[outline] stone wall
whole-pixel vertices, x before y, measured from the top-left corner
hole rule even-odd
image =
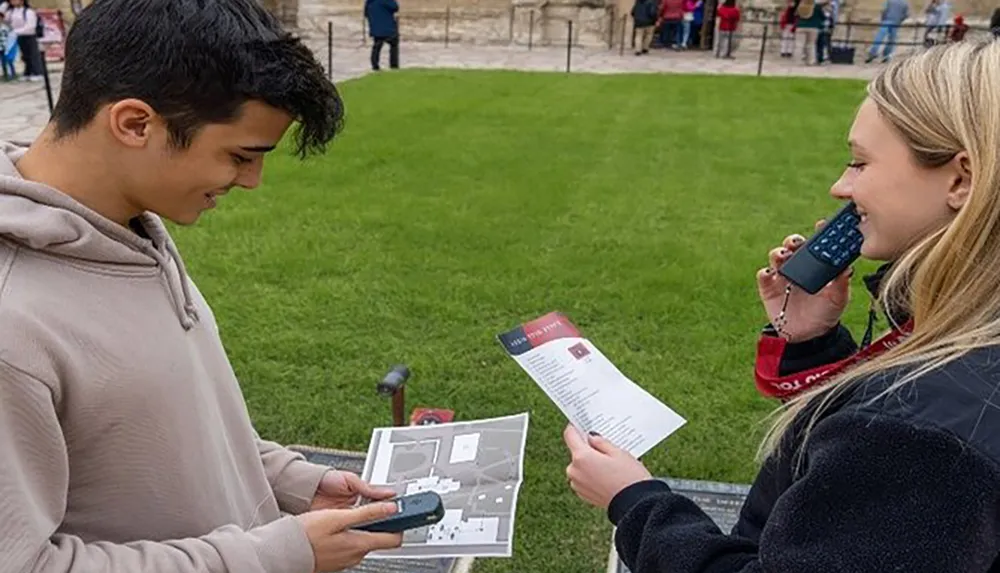
[[[71,0],[34,0],[30,2],[32,7],[52,9],[58,9],[63,11],[63,15],[64,21],[68,23],[72,21],[74,16],[71,6]],[[80,3],[84,6],[89,5],[93,0],[84,0]]]
[[[576,45],[607,45],[609,34],[620,27],[620,20],[613,24],[617,9],[613,0],[592,0],[587,4],[574,0],[533,1],[481,0],[420,0],[419,8],[408,7],[407,0],[402,0],[399,17],[401,38],[405,41],[445,42],[446,35],[449,42],[487,44],[551,45],[566,44],[568,32],[567,22],[573,20],[573,40]],[[332,23],[334,43],[338,45],[358,45],[365,41],[366,27],[363,16],[363,3],[359,0],[300,0],[298,11],[298,24],[301,32],[314,41],[325,39],[328,25]]]
[[[607,46],[610,40],[617,46],[624,31],[627,44],[631,39],[632,25],[629,15],[633,0],[400,0],[400,32],[404,41],[450,42],[455,43],[537,45],[564,45],[567,40],[567,21],[573,20],[573,43],[579,46]],[[366,27],[363,16],[363,0],[266,0],[274,3],[297,4],[295,16],[300,31],[313,41],[326,41],[327,25],[332,24],[334,44],[339,45],[359,45],[366,41]],[[851,40],[870,41],[875,33],[877,22],[883,0],[843,0],[840,15],[841,22],[849,20],[858,24],[851,26]],[[748,36],[759,37],[764,26],[754,21],[774,22],[778,11],[784,4],[784,0],[739,0],[744,9],[745,22],[742,32]],[[985,27],[998,0],[952,0],[952,15],[963,13],[969,25]],[[912,16],[908,27],[900,32],[900,42],[919,42],[923,37],[923,18],[924,0],[910,0]],[[845,38],[846,26],[842,24],[837,38]]]
[[[573,40],[577,46],[606,46],[611,35],[616,46],[620,40],[624,15],[626,42],[631,38],[630,0],[398,0],[400,4],[400,27],[404,40],[444,42],[446,34],[449,42],[462,43],[526,45],[530,42],[539,45],[566,44],[568,19],[574,21]],[[357,45],[363,42],[366,30],[363,18],[363,0],[259,0],[287,26],[298,29],[313,41],[325,41],[328,23],[332,23],[334,40],[336,45]],[[773,21],[784,0],[738,0],[744,9],[746,23],[743,27],[744,35],[759,37],[764,26],[751,22],[757,20]],[[952,0],[952,15],[962,13],[973,27],[985,27],[993,10],[1000,5],[1000,0]],[[841,21],[876,23],[883,0],[842,0]],[[72,22],[71,0],[35,0],[31,3],[36,7],[62,9],[67,25]],[[875,35],[875,26],[856,25],[851,28],[851,40],[868,41]],[[915,26],[900,30],[900,41],[910,42],[922,40],[923,30]],[[909,24],[922,22],[925,0],[910,0],[912,18]],[[846,26],[840,25],[837,39],[845,36]],[[82,5],[88,5],[94,0],[80,0]]]

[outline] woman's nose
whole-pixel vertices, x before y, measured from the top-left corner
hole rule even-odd
[[[830,193],[832,197],[841,200],[847,200],[851,199],[853,195],[853,191],[851,183],[842,175],[830,188]]]

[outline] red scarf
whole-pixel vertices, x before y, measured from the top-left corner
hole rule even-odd
[[[769,335],[762,335],[758,343],[755,370],[756,388],[765,396],[781,399],[787,399],[827,381],[851,365],[862,360],[879,355],[897,345],[912,332],[913,324],[911,318],[899,328],[891,330],[888,334],[863,347],[860,351],[842,360],[785,376],[779,376],[779,367],[784,350],[788,343],[785,338]]]

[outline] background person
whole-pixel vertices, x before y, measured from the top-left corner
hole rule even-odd
[[[959,14],[954,18],[954,22],[948,37],[949,42],[958,42],[963,40],[969,29],[969,25],[965,23],[963,15]]]
[[[780,54],[782,58],[792,58],[794,52],[795,36],[797,20],[796,10],[797,10],[796,0],[788,0],[785,8],[781,13],[779,19],[779,26],[781,33]]]
[[[724,0],[723,4],[717,9],[717,16],[719,20],[718,30],[719,30],[716,47],[716,57],[732,58],[732,46],[735,32],[738,28],[741,17],[741,11],[735,0]]]
[[[17,80],[17,75],[15,63],[19,51],[17,37],[13,34],[13,30],[6,21],[4,13],[0,10],[0,65],[2,65],[3,77],[5,81],[13,80]]]
[[[637,42],[635,54],[640,55],[647,54],[649,51],[657,18],[657,7],[656,0],[636,0],[633,6],[631,14],[634,22],[634,28],[637,33]]]
[[[830,192],[837,199],[855,201],[861,215],[862,257],[890,264],[876,288],[885,309],[903,309],[912,319],[912,331],[901,343],[868,358],[839,377],[792,399],[779,415],[762,448],[763,465],[732,532],[723,533],[695,503],[652,477],[641,463],[597,436],[583,438],[570,426],[563,434],[572,458],[566,472],[572,489],[585,501],[606,510],[617,528],[615,542],[621,558],[634,573],[756,572],[811,573],[820,571],[966,573],[998,570],[1000,560],[1000,412],[992,403],[1000,388],[1000,286],[994,269],[1000,260],[1000,169],[995,151],[1000,145],[1000,43],[990,42],[944,44],[888,65],[871,83],[849,134],[851,161]],[[803,345],[831,332],[841,335],[839,320],[847,295],[847,271],[823,296],[796,298],[784,336]],[[788,256],[779,250],[757,276],[761,294],[785,289],[775,269]]]
[[[659,24],[661,27],[660,42],[664,48],[679,49],[683,34],[682,23],[683,21],[685,0],[661,0],[659,12]]]
[[[684,12],[682,22],[682,38],[680,44],[681,49],[686,49],[690,46],[692,26],[696,18],[696,14],[703,4],[703,0],[685,0],[684,5]]]
[[[24,63],[24,70],[23,79],[27,81],[41,81],[43,77],[41,54],[38,42],[42,32],[41,23],[35,10],[31,8],[27,0],[11,0],[7,3],[0,5],[0,9],[5,15],[5,19],[12,29],[12,33],[17,37],[18,47]]]
[[[369,33],[373,40],[371,55],[371,68],[376,71],[380,69],[381,51],[384,44],[388,43],[390,48],[390,69],[397,69],[399,65],[399,42],[398,21],[397,17],[399,8],[396,0],[366,0],[365,7],[365,15],[368,21]]]
[[[909,16],[909,5],[907,0],[885,0],[881,14],[880,25],[866,59],[866,63],[870,63],[878,57],[879,48],[882,48],[882,62],[888,62],[895,48],[899,29],[902,24]]]
[[[931,0],[925,8],[925,27],[924,42],[925,46],[929,46],[939,42],[938,36],[944,35],[947,31],[951,8],[950,3],[946,0]]]

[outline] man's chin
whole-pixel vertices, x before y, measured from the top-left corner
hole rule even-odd
[[[179,226],[189,226],[194,224],[201,218],[202,212],[200,211],[196,211],[194,212],[168,215],[164,214],[160,216]]]

